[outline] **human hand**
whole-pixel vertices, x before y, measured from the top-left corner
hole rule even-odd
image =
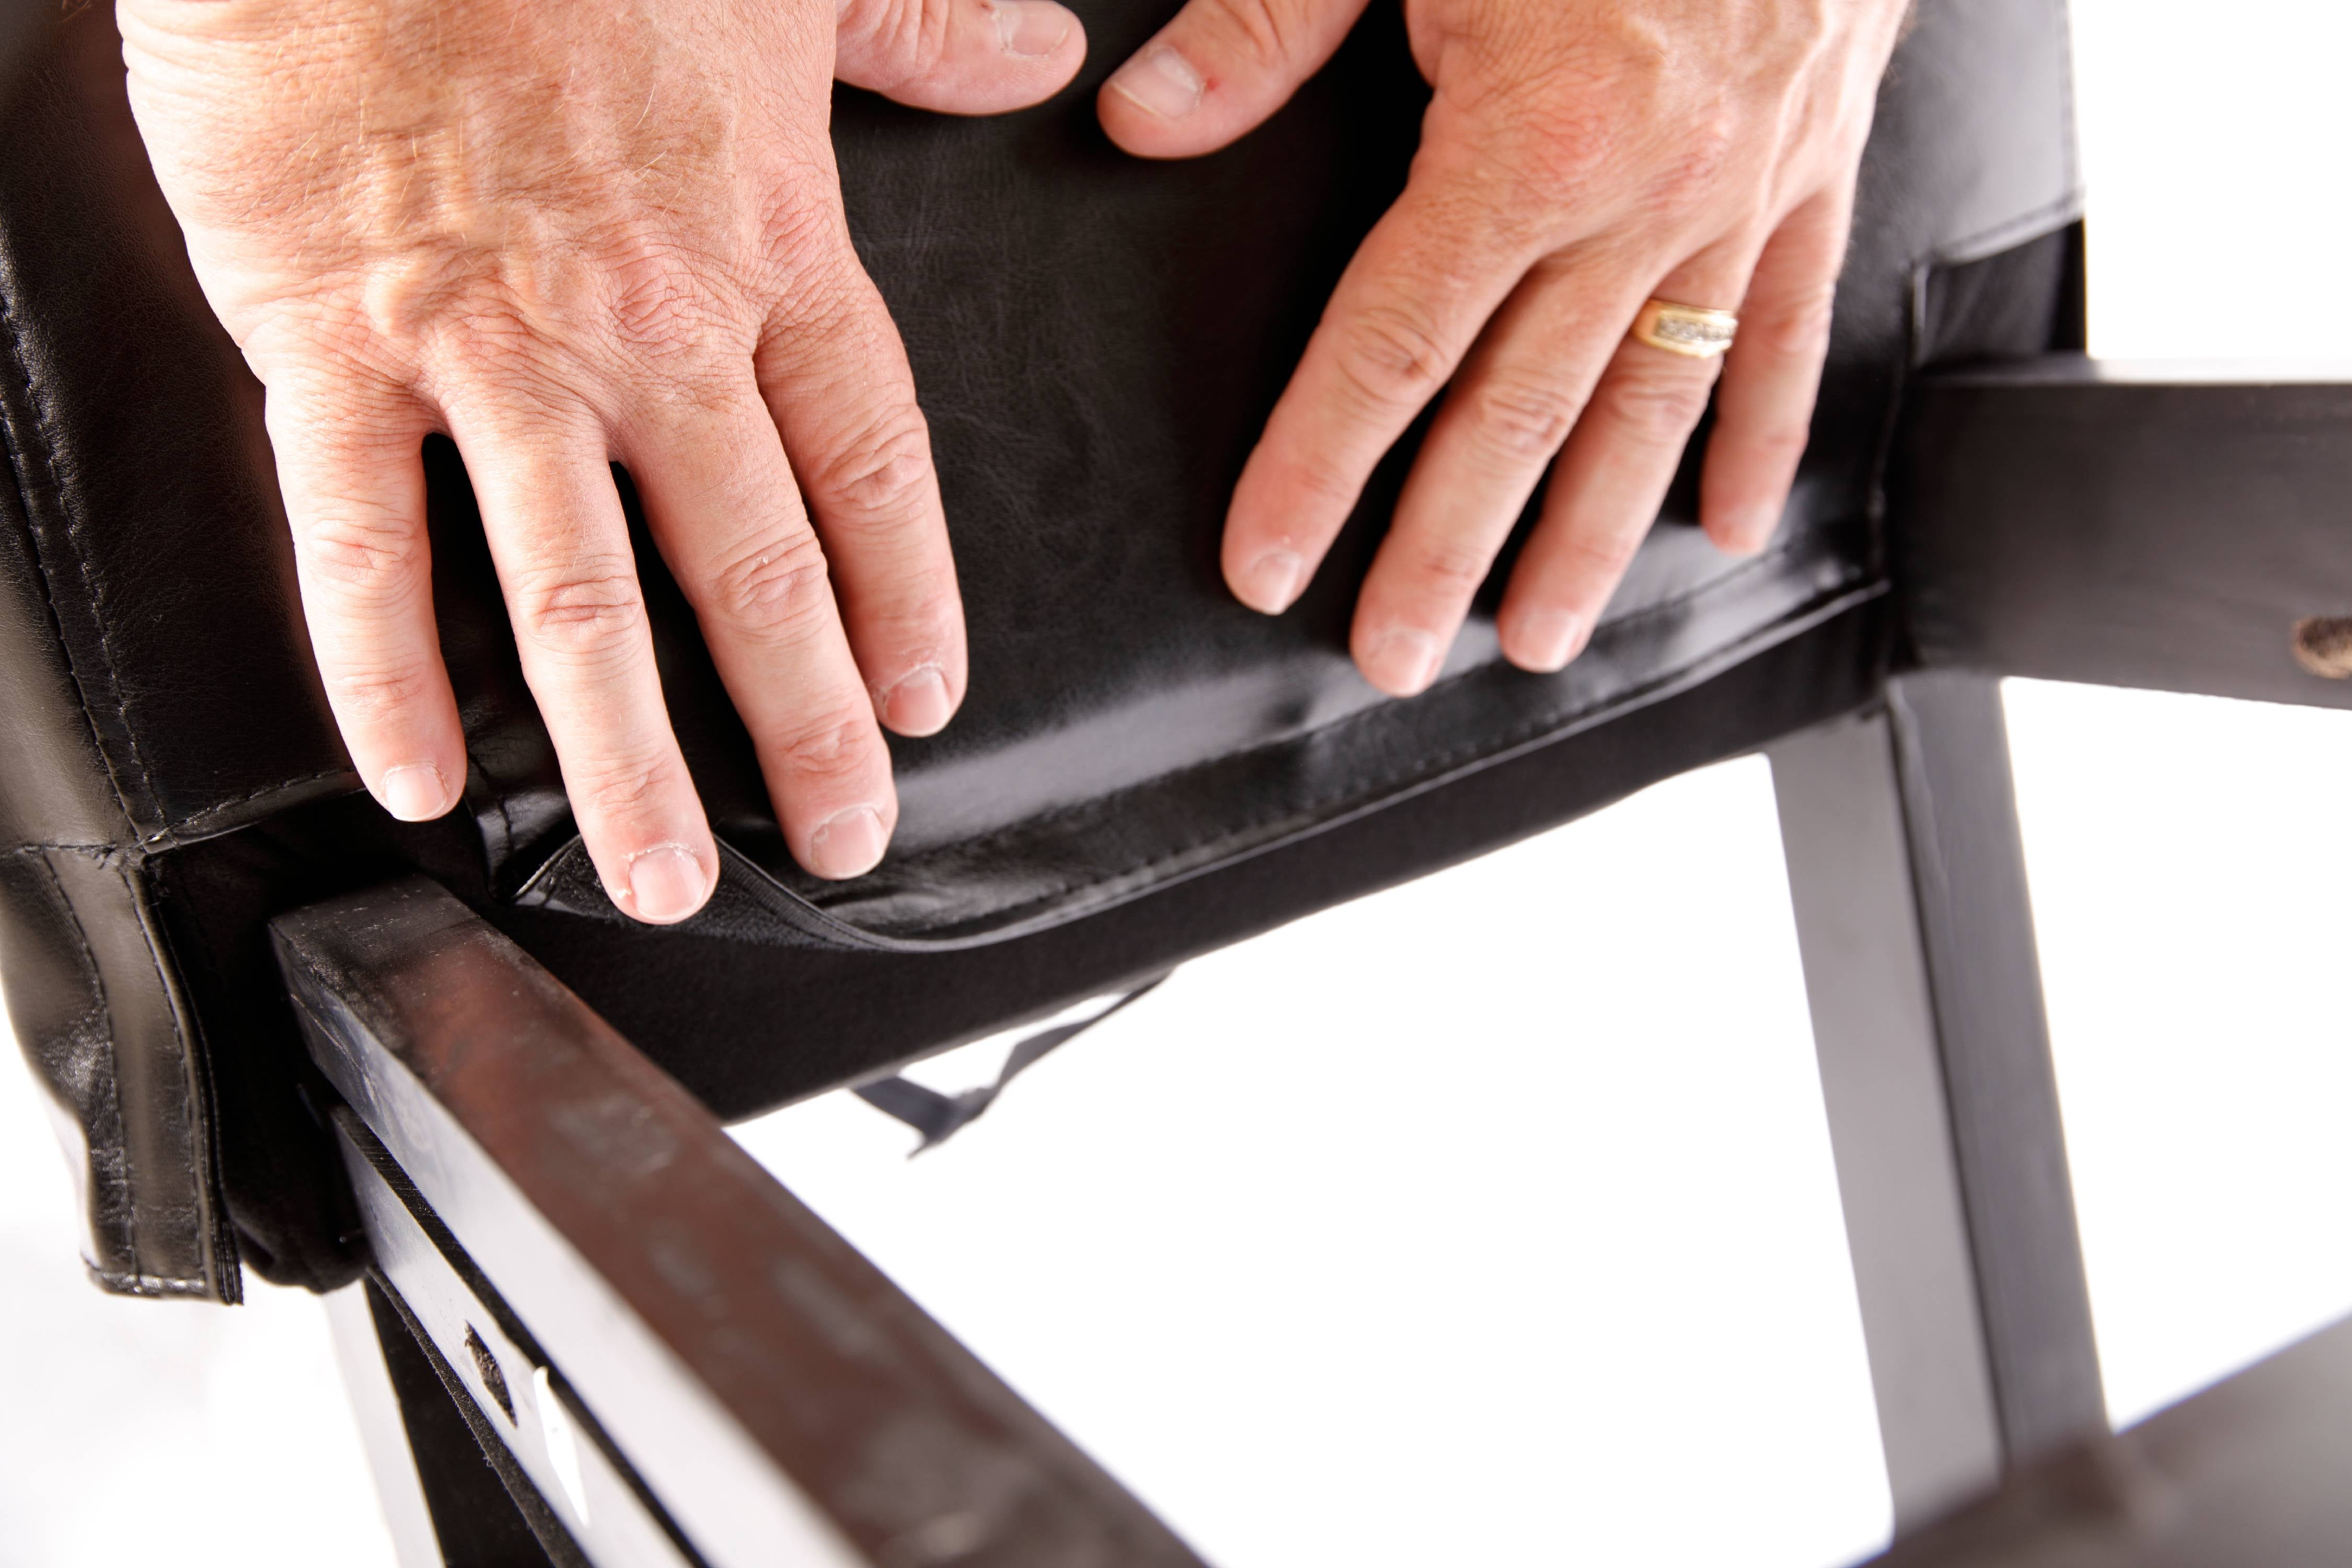
[[[1407,188],[1352,259],[1236,487],[1223,543],[1224,576],[1238,598],[1271,615],[1293,603],[1348,516],[1376,462],[1451,378],[1359,599],[1350,643],[1358,667],[1383,692],[1409,696],[1430,684],[1501,545],[1557,454],[1540,518],[1515,567],[1497,617],[1502,652],[1523,668],[1554,671],[1580,652],[1656,513],[1714,385],[1718,362],[1671,353],[1627,336],[1646,299],[1737,311],[1741,322],[1724,374],[1702,479],[1701,521],[1717,546],[1739,553],[1761,550],[1777,523],[1808,435],[1862,149],[1906,0],[1404,0],[1412,50],[1433,93]],[[1123,149],[1147,157],[1191,156],[1225,145],[1266,118],[1337,49],[1365,0],[1194,0],[1108,80],[1098,100],[1102,124]]]
[[[676,921],[702,905],[717,878],[715,846],[666,712],[611,461],[625,463],[753,743],[793,855],[821,877],[859,875],[881,857],[898,812],[880,723],[919,736],[945,725],[965,689],[962,620],[926,431],[899,339],[849,242],[827,129],[834,76],[926,109],[991,113],[1042,100],[1070,79],[1085,52],[1076,18],[1052,0],[644,1],[611,7],[483,0],[120,0],[133,111],[206,295],[261,381],[313,644],[340,727],[367,787],[397,817],[428,819],[456,805],[467,770],[464,739],[433,622],[420,443],[436,429],[453,437],[466,459],[530,684],[553,741],[581,833],[616,905],[641,921]]]

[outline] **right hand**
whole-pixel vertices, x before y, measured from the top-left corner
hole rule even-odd
[[[656,923],[689,916],[716,884],[716,847],[667,719],[610,461],[625,463],[753,743],[793,854],[820,877],[860,875],[882,856],[898,812],[880,724],[916,736],[945,725],[965,689],[962,620],[925,425],[897,331],[850,246],[827,130],[833,78],[934,110],[993,113],[1042,100],[1071,79],[1086,49],[1076,16],[1047,0],[646,0],[607,7],[509,0],[119,0],[134,112],[206,296],[261,381],[315,653],[343,737],[370,791],[400,818],[436,817],[458,801],[467,754],[433,621],[420,443],[435,430],[452,436],[467,461],[529,682],[555,745],[584,842],[619,909]]]
[[[1558,671],[1583,650],[1656,516],[1722,373],[1699,487],[1699,521],[1724,551],[1753,555],[1778,527],[1810,433],[1863,152],[1907,0],[1403,0],[1407,38],[1433,93],[1405,189],[1357,251],[1236,484],[1223,542],[1223,570],[1237,598],[1269,615],[1286,611],[1323,561],[1377,465],[1426,407],[1435,408],[1358,599],[1351,642],[1359,669],[1378,690],[1408,698],[1437,679],[1478,590],[1539,485],[1544,496],[1496,612],[1500,652],[1528,671]],[[1273,113],[1341,45],[1366,0],[1193,0],[1106,83],[1101,121],[1118,144],[1144,157],[1193,157],[1226,145]],[[1641,341],[1631,330],[1649,299],[1736,312],[1743,320],[1727,358],[1695,357]]]

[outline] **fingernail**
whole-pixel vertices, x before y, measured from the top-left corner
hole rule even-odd
[[[709,887],[701,863],[681,846],[668,845],[640,852],[629,863],[628,879],[633,915],[654,923],[667,923],[684,919],[701,906]]]
[[[1436,638],[1423,631],[1402,629],[1383,633],[1368,643],[1359,663],[1363,673],[1375,687],[1393,696],[1411,696],[1424,689],[1436,673],[1443,651]]]
[[[885,691],[878,705],[884,724],[899,734],[917,737],[932,735],[946,726],[952,713],[952,706],[942,671],[935,665],[924,665],[910,672]]]
[[[437,767],[422,763],[399,765],[387,770],[379,781],[378,796],[387,812],[402,821],[425,821],[440,816],[449,805],[447,785]]]
[[[877,811],[863,806],[842,812],[817,827],[811,836],[809,869],[818,876],[835,880],[860,876],[879,862],[887,840]]]
[[[1172,120],[1188,114],[1201,102],[1204,83],[1199,72],[1171,46],[1160,44],[1151,46],[1120,68],[1109,80],[1109,86],[1156,116]]]
[[[1305,561],[1298,555],[1288,551],[1274,550],[1259,555],[1241,571],[1235,595],[1247,605],[1268,615],[1279,614],[1289,606],[1304,584],[1307,574]]]
[[[1067,37],[1073,21],[1071,14],[1058,5],[1024,0],[996,0],[992,8],[1003,47],[1010,54],[1033,58],[1051,57]]]
[[[1515,661],[1526,668],[1539,672],[1553,672],[1563,668],[1581,649],[1586,637],[1586,624],[1582,616],[1565,611],[1534,611],[1520,616],[1517,624]]]

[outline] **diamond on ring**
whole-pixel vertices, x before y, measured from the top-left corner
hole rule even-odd
[[[1711,358],[1724,354],[1732,345],[1738,321],[1733,312],[1683,305],[1654,299],[1645,302],[1633,325],[1632,335],[1647,345],[1686,357]]]

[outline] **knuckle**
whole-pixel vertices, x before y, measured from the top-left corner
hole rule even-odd
[[[1476,593],[1491,567],[1491,557],[1474,544],[1447,537],[1424,541],[1412,551],[1409,565],[1411,574],[1423,589],[1452,601],[1465,600]]]
[[[1740,330],[1751,346],[1775,357],[1796,360],[1820,358],[1826,351],[1831,334],[1835,292],[1834,279],[1817,284],[1791,300],[1779,301],[1742,321]]]
[[[878,71],[876,85],[887,90],[926,76],[935,69],[946,56],[953,12],[950,6],[926,4],[921,0],[860,0],[845,9],[843,34],[862,43]]]
[[[744,311],[732,292],[736,280],[727,263],[679,237],[640,225],[620,224],[591,243],[547,255],[522,247],[495,261],[467,265],[451,276],[410,282],[395,315],[410,320],[437,345],[434,362],[447,374],[480,370],[496,374],[542,378],[560,356],[591,358],[617,351],[641,358],[705,357],[716,331],[739,335]]]
[[[1639,550],[1643,536],[1641,531],[1625,531],[1613,529],[1588,529],[1574,531],[1565,540],[1562,550],[1571,569],[1581,576],[1604,582],[1614,582],[1629,567]]]
[[[272,392],[302,390],[311,409],[326,408],[344,412],[350,403],[353,370],[374,371],[392,380],[391,347],[362,310],[332,294],[327,298],[277,300],[267,312],[251,317],[239,313],[234,336],[247,360]]]
[[[1297,48],[1297,21],[1282,0],[1202,0],[1202,19],[1225,39],[1239,46],[1244,58],[1258,68],[1274,68],[1293,58]]]
[[[424,566],[425,541],[421,531],[392,517],[356,510],[310,520],[297,530],[297,543],[311,575],[367,604],[379,605],[403,597],[415,588]]]
[[[339,665],[322,669],[322,678],[334,710],[348,723],[365,728],[408,713],[431,694],[434,673],[422,664],[405,663],[392,666]]]
[[[844,710],[795,729],[780,739],[779,750],[782,764],[789,774],[805,782],[820,783],[852,780],[864,773],[871,765],[879,743],[871,717]]]
[[[1738,434],[1738,447],[1743,453],[1778,467],[1793,468],[1810,444],[1810,427],[1804,420],[1776,418],[1742,427]]]
[[[1339,348],[1338,368],[1364,402],[1376,409],[1418,408],[1433,395],[1444,378],[1448,359],[1442,339],[1424,310],[1407,303],[1389,302],[1368,307],[1354,316]]]
[[[595,816],[608,821],[639,819],[656,813],[674,793],[680,782],[676,763],[665,752],[626,752],[584,763],[567,773],[567,788]]]
[[[1328,453],[1318,451],[1294,455],[1281,467],[1279,483],[1284,491],[1304,502],[1309,509],[1330,512],[1343,517],[1355,507],[1361,496],[1362,480],[1341,463],[1334,461]]]
[[[553,568],[522,572],[509,598],[519,628],[549,651],[586,658],[611,657],[625,651],[644,630],[646,611],[632,562],[624,556],[598,555]]]
[[[513,441],[557,441],[579,428],[592,407],[579,350],[588,342],[583,332],[559,336],[551,325],[499,306],[488,306],[470,312],[463,322],[436,337],[432,380],[449,416],[479,433],[494,432]]]
[[[1511,458],[1547,458],[1565,442],[1577,411],[1574,403],[1558,388],[1535,382],[1499,377],[1479,388],[1473,397],[1472,426],[1487,447]]]
[[[707,342],[716,312],[708,285],[691,261],[677,252],[656,247],[641,247],[613,259],[605,270],[607,318],[622,347],[644,354],[668,357],[694,353]]]
[[[763,538],[725,561],[712,575],[709,591],[713,612],[738,631],[763,637],[782,637],[808,624],[829,600],[829,573],[824,555],[815,537],[803,528],[782,535]]]
[[[1678,446],[1685,441],[1706,411],[1713,385],[1712,361],[1704,366],[1679,363],[1643,368],[1613,377],[1602,394],[1611,423],[1631,438],[1653,446]]]
[[[1683,216],[1707,205],[1721,188],[1741,143],[1738,117],[1727,104],[1717,103],[1675,122],[1674,150],[1653,176],[1651,205],[1667,215]]]
[[[1580,96],[1531,105],[1517,123],[1497,133],[1501,177],[1516,205],[1549,210],[1571,201],[1623,166],[1623,133],[1604,110]]]
[[[778,181],[777,190],[762,211],[758,226],[760,253],[768,258],[778,322],[804,328],[832,326],[852,268],[842,258],[846,238],[824,195],[827,188],[825,172],[812,165]]]
[[[535,381],[541,375],[551,350],[551,311],[529,309],[504,288],[477,281],[452,294],[431,330],[441,363],[447,368],[463,367],[494,382]]]
[[[873,423],[824,463],[814,476],[811,487],[828,513],[828,522],[895,522],[924,509],[936,486],[927,426],[916,407],[904,404]]]

